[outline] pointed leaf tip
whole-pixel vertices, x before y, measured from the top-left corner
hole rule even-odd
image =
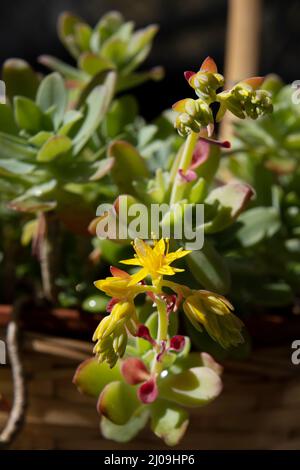
[[[251,77],[246,79],[241,82],[249,85],[255,90],[261,87],[262,83],[263,83],[265,78],[263,77],[258,77],[260,76],[256,77]]]
[[[215,62],[209,55],[202,63],[200,69],[201,72],[204,72],[217,73],[217,67]]]

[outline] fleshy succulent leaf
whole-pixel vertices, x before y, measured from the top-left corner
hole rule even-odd
[[[195,367],[174,375],[168,374],[161,382],[159,387],[160,397],[187,407],[194,407],[203,406],[215,399],[220,393],[222,389],[222,383],[220,377],[211,369],[207,367]]]
[[[188,413],[183,409],[173,403],[163,400],[157,400],[151,407],[151,428],[155,435],[161,438],[169,446],[177,445],[185,433],[189,422]]]
[[[73,382],[76,386],[80,392],[94,397],[98,397],[106,385],[113,381],[121,379],[121,375],[119,367],[110,368],[107,363],[100,363],[94,358],[90,358],[81,363],[77,369],[73,378]]]
[[[136,388],[120,381],[113,381],[105,386],[99,397],[97,408],[99,414],[104,416],[115,424],[120,425],[125,425],[141,405],[136,393]]]

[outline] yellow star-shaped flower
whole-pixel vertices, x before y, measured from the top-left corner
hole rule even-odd
[[[170,266],[174,261],[185,256],[191,252],[180,248],[175,252],[169,253],[169,242],[162,239],[154,243],[154,247],[152,248],[142,240],[136,239],[133,245],[136,254],[134,258],[121,261],[121,263],[129,265],[139,266],[143,267],[136,274],[132,275],[129,285],[135,284],[143,280],[146,276],[150,275],[153,281],[159,281],[163,275],[173,275],[184,270],[185,269],[175,268]]]

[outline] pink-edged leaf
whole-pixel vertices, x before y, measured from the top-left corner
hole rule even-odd
[[[198,407],[206,405],[217,397],[221,393],[222,387],[222,383],[220,377],[211,369],[207,367],[192,367],[192,368],[176,374],[168,374],[160,383],[159,389],[160,397],[179,404],[186,407]]]
[[[148,371],[144,363],[138,358],[131,357],[122,361],[121,372],[125,380],[128,384],[133,385],[139,384],[148,380],[150,376]]]
[[[158,390],[157,386],[156,381],[153,377],[139,387],[138,392],[138,397],[141,402],[147,404],[153,403],[157,398],[158,396]]]
[[[173,336],[170,341],[170,350],[172,350],[178,352],[182,351],[184,349],[185,345],[185,337],[181,335],[175,335],[177,336]]]
[[[202,361],[204,366],[209,368],[211,369],[220,376],[222,376],[221,375],[223,371],[223,367],[218,363],[217,363],[211,355],[205,352],[201,352],[203,353],[200,353]]]
[[[192,170],[183,171],[182,169],[179,169],[178,172],[182,180],[186,182],[190,182],[196,180],[197,178],[197,174]]]
[[[231,183],[222,186],[213,190],[209,195],[206,200],[207,203],[213,203],[217,201],[224,207],[230,208],[230,215],[232,219],[236,218],[240,214],[254,194],[252,187],[246,184],[242,183]]]
[[[204,72],[217,73],[217,67],[215,62],[212,58],[208,56],[202,63],[200,68],[200,72]]]
[[[204,138],[200,138],[197,143],[195,147],[195,149],[193,153],[190,169],[195,169],[205,162],[206,162],[209,156],[210,148],[209,144]]]
[[[185,110],[185,105],[188,99],[186,98],[181,100],[180,100],[175,103],[172,105],[172,109],[177,112],[184,112]]]
[[[255,90],[261,87],[261,86],[264,81],[264,77],[259,77],[259,76],[257,77],[251,77],[247,79],[243,80],[239,83],[245,83],[249,85]]]

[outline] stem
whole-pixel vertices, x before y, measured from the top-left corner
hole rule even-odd
[[[58,255],[57,250],[59,234],[58,226],[58,222],[52,213],[48,212],[43,214],[45,227],[44,228],[44,234],[41,242],[40,257],[41,272],[43,289],[44,296],[49,302],[55,303],[57,298],[57,291],[56,284]]]
[[[157,342],[165,341],[167,340],[168,330],[168,317],[165,302],[159,299],[156,299],[156,303],[158,312],[158,329]]]
[[[192,160],[194,149],[198,139],[199,133],[191,132],[187,138],[182,155],[180,161],[179,165],[179,169],[184,171],[188,170]],[[178,173],[177,174],[171,195],[170,200],[170,205],[175,204],[182,199],[182,196],[184,192],[185,187],[187,183],[183,181]]]
[[[158,325],[157,344],[159,345],[162,341],[166,341],[168,336],[168,316],[165,302],[160,299],[157,296],[156,300],[156,304],[158,313]],[[162,362],[157,361],[156,356],[153,361],[152,368],[152,373],[156,374],[160,374],[163,368]]]
[[[19,319],[23,303],[21,300],[14,307],[12,319],[8,325],[7,334],[7,346],[11,365],[14,393],[13,405],[8,419],[4,429],[0,434],[0,449],[4,449],[8,447],[22,427],[24,422],[26,407],[26,387],[23,368],[20,358],[19,333]]]

